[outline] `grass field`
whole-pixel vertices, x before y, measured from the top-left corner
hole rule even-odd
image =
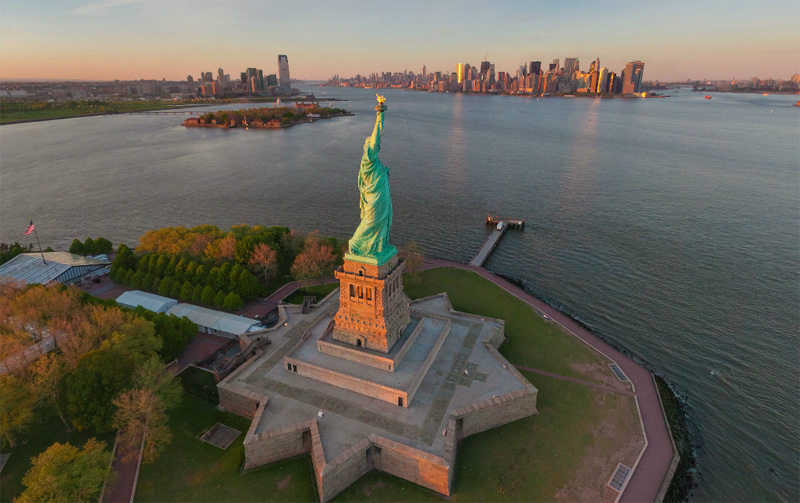
[[[203,386],[215,386],[212,374],[201,371],[190,372],[191,378],[183,380],[186,391],[195,386],[199,388],[198,392],[185,392],[182,403],[170,413],[170,427],[173,438],[166,452],[151,465],[142,465],[135,497],[136,502],[209,502],[232,501],[238,502],[255,501],[315,501],[316,493],[309,457],[302,457],[286,461],[244,474],[240,473],[244,460],[243,440],[251,420],[216,410],[215,403],[199,397]],[[224,451],[200,440],[198,436],[218,422],[241,431],[241,435]]]
[[[289,303],[298,305],[302,304],[305,296],[316,296],[317,302],[320,301],[331,292],[339,287],[339,283],[332,283],[321,285],[307,286],[297,290],[288,296],[285,301]]]
[[[69,443],[77,447],[82,447],[88,439],[93,437],[106,442],[109,453],[113,447],[115,437],[113,433],[99,436],[89,432],[72,431],[69,434],[52,406],[40,410],[40,415],[34,423],[30,425],[28,432],[13,449],[4,448],[3,453],[12,452],[0,475],[0,502],[10,502],[24,490],[22,479],[31,466],[31,458],[38,455],[54,443]]]
[[[459,443],[452,501],[532,501],[575,500],[614,501],[604,486],[619,461],[633,464],[641,436],[633,398],[537,374],[522,372],[539,390],[538,403],[539,414],[468,438]],[[155,464],[141,468],[136,501],[316,501],[310,458],[304,457],[268,466],[243,475],[238,472],[244,461],[242,441],[250,420],[215,410],[213,402],[188,394],[191,387],[207,387],[214,382],[210,374],[198,370],[183,381],[187,391],[184,403],[170,415],[174,439],[167,451]],[[500,350],[511,362],[585,379],[591,379],[573,368],[573,364],[605,364],[605,360],[574,337],[545,322],[527,305],[474,273],[450,268],[422,271],[418,284],[405,283],[406,291],[413,299],[446,291],[456,309],[506,320],[506,332],[511,340]],[[371,472],[338,496],[334,501],[445,501],[442,497],[413,484],[381,472]],[[197,440],[197,434],[219,421],[240,430],[244,433],[225,452]]]

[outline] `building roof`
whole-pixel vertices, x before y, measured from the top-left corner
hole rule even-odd
[[[124,292],[116,299],[118,303],[128,307],[134,308],[140,306],[151,311],[160,313],[165,312],[170,308],[177,304],[177,300],[142,291],[134,290]]]
[[[177,304],[168,309],[168,314],[173,314],[180,317],[186,317],[199,325],[223,332],[230,333],[238,336],[254,330],[251,329],[260,325],[260,321],[188,304]]]
[[[6,278],[25,283],[43,284],[66,281],[103,267],[109,265],[109,262],[64,252],[44,252],[46,263],[42,261],[42,255],[38,253],[24,253],[17,256],[0,266],[0,277]]]

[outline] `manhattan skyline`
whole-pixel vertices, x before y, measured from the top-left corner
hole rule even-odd
[[[293,78],[324,81],[332,75],[368,74],[379,68],[386,71],[410,70],[418,73],[424,63],[430,69],[455,71],[455,62],[491,60],[500,69],[510,70],[530,60],[548,60],[567,53],[590,61],[599,56],[609,68],[622,68],[628,60],[648,61],[648,80],[779,78],[788,79],[800,69],[800,35],[797,28],[800,4],[791,1],[639,3],[626,1],[588,2],[451,2],[431,3],[300,2],[288,4],[256,1],[207,2],[128,0],[38,2],[5,0],[0,5],[0,79],[122,80],[148,78],[178,80],[212,64],[236,69],[272,63],[275,54],[291,54]]]

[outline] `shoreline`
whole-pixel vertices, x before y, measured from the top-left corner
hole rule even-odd
[[[543,298],[531,289],[524,280],[505,274],[485,270],[491,274],[499,277],[516,286],[531,296],[565,316],[595,337],[630,359],[652,374],[661,405],[661,410],[669,430],[673,448],[678,458],[668,474],[671,478],[668,484],[664,483],[658,501],[679,502],[686,501],[696,483],[697,458],[696,453],[698,449],[697,435],[692,433],[691,425],[686,412],[686,400],[676,392],[674,386],[667,377],[652,369],[648,362],[629,350],[622,344],[604,335],[572,314],[566,312],[559,306]],[[664,396],[664,387],[668,395]]]
[[[58,120],[83,118],[114,115],[133,114],[145,112],[160,112],[186,108],[219,106],[227,104],[268,103],[277,103],[277,100],[266,100],[262,101],[256,100],[245,100],[223,101],[215,102],[211,103],[183,104],[162,108],[148,108],[139,110],[102,112],[98,113],[76,115],[72,115],[61,117],[52,117],[21,119],[0,123],[0,126]],[[342,102],[347,100],[340,98],[326,98],[325,100],[319,99],[319,101]],[[311,98],[288,98],[290,102],[297,101],[302,101]]]

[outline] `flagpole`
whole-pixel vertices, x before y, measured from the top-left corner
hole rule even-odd
[[[38,234],[36,231],[35,226],[34,228],[34,233],[37,240],[37,243],[39,247],[41,256],[42,256],[43,263],[46,264],[46,261],[44,257],[40,242],[39,241]]]

